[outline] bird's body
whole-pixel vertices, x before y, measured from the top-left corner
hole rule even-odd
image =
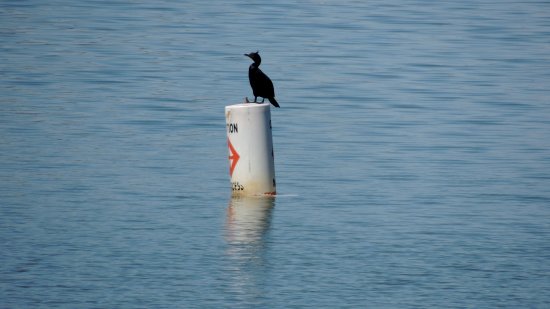
[[[262,102],[267,99],[276,107],[280,107],[278,103],[275,99],[275,96],[273,84],[269,77],[264,73],[263,73],[259,67],[261,60],[258,52],[254,52],[256,53],[244,54],[250,58],[255,62],[250,65],[248,75],[249,73],[249,79],[253,92],[255,98],[253,102],[257,102],[258,96],[263,98]]]

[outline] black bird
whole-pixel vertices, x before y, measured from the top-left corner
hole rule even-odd
[[[249,73],[249,79],[253,92],[255,98],[253,102],[257,102],[257,97],[262,97],[262,104],[267,97],[270,103],[276,107],[280,107],[278,103],[275,99],[275,96],[273,84],[269,77],[260,70],[259,67],[261,63],[261,58],[258,51],[243,55],[250,57],[254,62],[250,65],[248,75]]]

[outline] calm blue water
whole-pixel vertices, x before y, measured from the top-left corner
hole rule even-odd
[[[550,25],[550,3],[505,1],[277,1],[272,4],[253,1],[11,1],[0,1],[0,308],[550,308]],[[230,199],[224,108],[251,95],[247,74],[249,60],[242,53],[260,50],[263,70],[273,79],[281,109],[272,110],[278,196],[272,199]]]

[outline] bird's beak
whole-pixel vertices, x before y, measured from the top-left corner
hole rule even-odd
[[[251,58],[250,54],[243,54],[246,56],[250,58]]]

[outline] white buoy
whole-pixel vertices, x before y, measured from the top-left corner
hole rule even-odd
[[[244,103],[226,106],[225,109],[227,136],[227,140],[229,152],[229,162],[232,190],[233,196],[271,195],[275,195],[276,189],[273,148],[271,127],[270,104],[266,103],[259,104],[253,103]]]

